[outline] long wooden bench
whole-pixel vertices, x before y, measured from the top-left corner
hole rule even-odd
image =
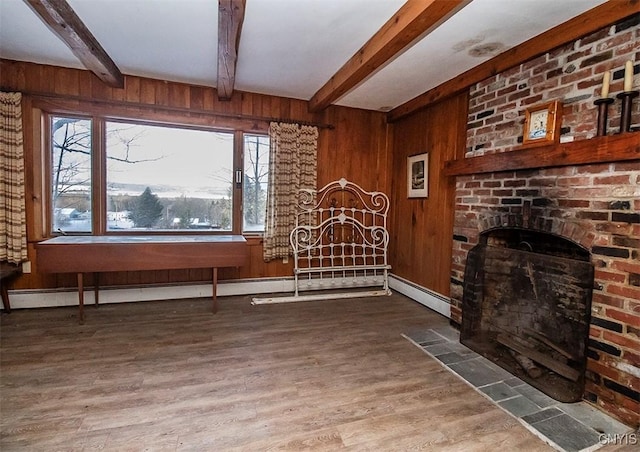
[[[213,312],[217,312],[217,268],[222,267],[240,267],[248,262],[249,251],[244,237],[240,235],[149,235],[145,236],[125,235],[121,236],[62,236],[37,243],[38,271],[45,273],[76,273],[78,282],[79,322],[84,323],[84,294],[83,273],[96,273],[95,296],[95,304],[98,305],[98,289],[97,274],[101,272],[209,268],[213,268]]]

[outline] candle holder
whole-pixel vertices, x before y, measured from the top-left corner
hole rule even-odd
[[[620,133],[622,133],[630,131],[631,124],[632,100],[640,94],[640,91],[634,90],[636,91],[626,91],[618,94],[617,97],[622,100],[621,114],[620,125]]]
[[[614,98],[604,97],[606,98],[601,98],[594,101],[594,104],[598,106],[597,136],[605,136],[607,133],[607,129],[608,113],[609,105],[614,102]]]

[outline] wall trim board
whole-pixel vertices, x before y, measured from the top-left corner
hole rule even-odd
[[[199,298],[209,298],[212,294],[212,284],[175,284],[173,285],[160,285],[128,287],[108,287],[100,288],[100,304],[164,300],[173,300]],[[38,308],[72,306],[77,306],[78,300],[77,290],[73,287],[64,289],[26,289],[10,290],[11,309]],[[269,294],[280,294],[294,291],[294,282],[292,277],[265,278],[222,281],[218,282],[218,296]],[[450,310],[449,299],[437,293],[392,274],[389,278],[389,283],[391,288],[421,304],[445,316],[450,319]],[[88,307],[93,304],[93,291],[90,286],[84,291],[85,303]]]
[[[146,301],[187,299],[198,298],[210,298],[212,294],[212,284],[194,284],[153,285],[120,287],[100,287],[100,304],[135,302]],[[76,288],[67,288],[63,289],[21,289],[9,291],[12,309],[74,306],[78,306],[78,294]],[[293,278],[263,278],[257,279],[218,281],[218,296],[245,295],[260,293],[270,293],[293,292],[294,288]],[[85,307],[94,304],[94,296],[92,287],[86,287],[84,293]]]
[[[448,318],[451,318],[450,303],[450,299],[436,292],[393,274],[389,276],[389,287],[423,305]]]

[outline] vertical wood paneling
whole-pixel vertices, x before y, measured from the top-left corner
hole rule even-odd
[[[389,167],[380,165],[380,161],[386,161],[386,126],[385,121],[381,114],[362,110],[345,109],[338,107],[329,107],[327,121],[335,126],[334,130],[321,130],[321,144],[318,150],[318,185],[321,186],[338,178],[344,177],[360,185],[368,191],[377,190],[388,192],[388,187],[384,185]]]
[[[35,81],[34,85],[37,86],[37,90],[43,92],[55,92],[55,78],[56,68],[49,66],[43,66],[41,71],[40,78]]]
[[[126,92],[125,88],[120,89],[116,88],[112,88],[111,93],[110,100],[115,101],[124,102],[126,99]]]
[[[166,106],[170,105],[169,102],[169,85],[167,82],[161,81],[155,84],[155,104],[157,105]]]
[[[91,81],[93,74],[87,71],[80,71],[80,77],[78,89],[78,95],[82,97],[92,97],[91,86],[92,86]]]
[[[33,65],[28,66],[13,64],[1,64],[0,67],[2,70],[0,73],[1,84],[4,88],[6,79],[10,80],[14,87],[28,86],[35,91],[41,90],[43,89],[40,82],[43,76],[42,73],[44,68],[49,66]],[[15,78],[17,68],[22,68],[22,73],[24,74],[24,78]]]
[[[154,104],[156,97],[156,86],[158,82],[148,79],[140,78],[140,102],[147,104]],[[127,76],[125,79],[125,87],[127,82],[129,77]]]
[[[137,77],[126,77],[125,80],[125,96],[124,100],[127,102],[140,103],[140,79]]]
[[[189,91],[189,86],[182,84],[172,83],[168,85],[168,105],[175,107],[186,108],[190,108]]]
[[[253,100],[254,96],[252,94],[248,93],[241,93],[242,99],[241,107],[240,110],[241,114],[246,115],[252,115],[253,113]]]
[[[113,282],[114,285],[135,285],[142,284],[143,280],[142,277],[144,272],[130,272],[126,273],[120,272],[116,274],[108,274],[107,276],[110,278],[122,278],[117,282]],[[109,284],[110,282],[105,283]]]
[[[307,122],[314,121],[335,124],[335,129],[321,129],[319,135],[318,168],[318,182],[323,184],[344,176],[368,189],[388,191],[387,182],[391,179],[385,114],[333,106],[325,113],[310,115],[306,101],[235,91],[230,101],[219,101],[213,88],[180,84],[131,76],[125,76],[125,89],[117,90],[107,87],[89,72],[27,63],[0,60],[0,86],[4,89],[19,91],[70,95],[99,100],[118,101],[123,108],[129,103],[150,105],[147,114],[157,120],[185,122],[185,114],[156,110],[154,106],[189,108],[221,113],[254,115]],[[32,192],[27,198],[29,241],[29,256],[35,273],[22,276],[12,287],[19,288],[73,287],[77,284],[74,275],[44,275],[38,273],[34,243],[43,237],[34,231],[42,227],[43,216],[38,191],[42,190],[41,163],[38,159],[40,139],[35,138],[40,127],[36,115],[26,112],[25,133],[28,138],[25,150],[32,157],[28,179]],[[220,272],[220,279],[292,276],[293,272],[292,260],[284,264],[281,260],[264,263],[262,256],[262,242],[260,238],[249,238],[250,263],[239,269],[226,269]],[[122,285],[193,281],[210,281],[211,270],[203,269],[199,271],[109,273],[101,276],[101,285]],[[211,116],[205,123],[229,128],[239,123],[228,118]],[[105,107],[91,106],[92,112]],[[266,131],[266,121],[259,125]]]
[[[113,89],[109,87],[96,77],[92,76],[90,78],[91,94],[92,98],[96,99],[109,100],[112,98],[112,93]],[[67,71],[62,71],[58,70],[58,72],[65,72]],[[53,92],[58,93],[54,90]]]
[[[214,89],[210,88],[203,88],[204,90],[203,97],[204,95],[203,104],[203,108],[208,111],[213,111],[214,109],[214,104],[216,97],[216,93]]]
[[[203,110],[205,109],[204,100],[204,88],[202,87],[191,86],[189,94],[190,103],[190,107],[194,109],[198,109]]]
[[[24,69],[22,66],[12,65],[11,66],[3,67],[4,74],[3,75],[16,82],[17,85],[26,84],[27,82]],[[36,77],[33,74],[32,77]]]
[[[455,197],[455,180],[442,174],[445,160],[463,158],[465,149],[467,103],[467,95],[463,94],[442,102],[393,124],[393,159],[391,231],[390,256],[393,273],[444,295],[449,295],[453,221]],[[429,151],[429,198],[407,198],[407,157]]]

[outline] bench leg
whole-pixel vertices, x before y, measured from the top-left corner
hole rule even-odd
[[[1,283],[0,281],[1,287],[0,289],[2,301],[5,312],[10,313],[11,311],[10,302],[9,298],[7,284],[5,283]]]
[[[94,296],[95,306],[98,307],[99,303],[99,274],[98,272],[94,272]]]
[[[213,268],[213,292],[212,296],[213,300],[213,306],[212,311],[214,314],[217,313],[217,308],[218,310],[217,303],[217,268]]]
[[[85,320],[84,313],[84,292],[83,277],[83,273],[78,273],[77,276],[78,291],[79,307],[79,323],[83,325]]]

